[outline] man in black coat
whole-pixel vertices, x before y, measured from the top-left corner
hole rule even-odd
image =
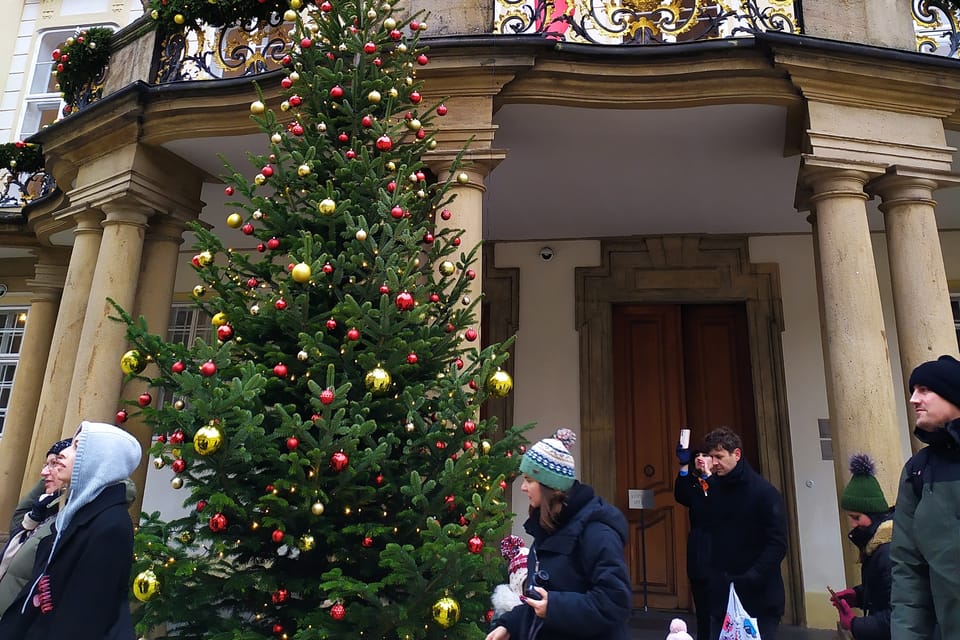
[[[710,588],[711,638],[719,636],[727,606],[730,582],[734,585],[742,604],[750,616],[757,618],[760,636],[765,640],[775,640],[785,605],[785,594],[780,565],[786,553],[787,529],[783,500],[778,490],[756,472],[742,456],[742,442],[739,436],[728,428],[722,427],[707,433],[705,444],[713,463],[707,510],[707,528],[711,543],[711,577]]]

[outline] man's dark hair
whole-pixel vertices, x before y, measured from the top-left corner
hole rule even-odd
[[[720,427],[710,431],[705,437],[704,442],[704,446],[707,452],[717,449],[723,449],[732,454],[735,449],[742,449],[742,441],[739,435],[727,427]]]

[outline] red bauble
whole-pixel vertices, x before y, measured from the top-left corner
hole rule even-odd
[[[322,12],[328,12],[332,10],[332,6],[331,2],[327,1],[324,1],[319,5]]]
[[[460,359],[458,356],[454,362],[454,363],[458,370],[462,370],[464,367],[464,362],[461,357]]]
[[[426,244],[430,244],[434,242],[435,238],[433,234],[428,232],[424,236],[423,240]]]
[[[201,364],[200,370],[201,374],[208,377],[212,376],[216,373],[217,369],[216,365],[213,361],[209,360],[202,365]]]
[[[366,42],[363,48],[364,52],[368,54],[372,54],[376,52],[377,48],[375,42]]]
[[[228,521],[225,515],[221,513],[216,513],[209,519],[208,525],[211,530],[216,533],[222,532],[228,527]]]
[[[119,424],[122,424],[127,421],[128,417],[128,413],[124,410],[119,410],[115,415],[116,422]]]
[[[224,190],[225,195],[230,196],[234,195],[234,188],[231,186],[227,186]]]
[[[415,306],[415,299],[411,293],[404,291],[397,295],[395,302],[397,309],[401,311],[411,311]]]
[[[278,377],[282,378],[287,376],[288,370],[285,364],[281,363],[277,363],[273,368],[273,373]]]
[[[383,485],[384,481],[384,477],[382,474],[378,474],[375,478],[375,483],[379,486]]]
[[[138,405],[142,407],[146,407],[152,403],[152,398],[151,394],[144,392],[138,396]]]
[[[468,279],[472,280],[476,278],[476,274],[475,270],[469,269],[466,271],[466,275]]]
[[[286,446],[288,450],[293,451],[298,448],[299,442],[296,437],[289,437],[286,441]]]
[[[298,95],[292,95],[288,100],[288,102],[291,106],[296,107],[300,106],[302,103],[302,98]]]
[[[262,168],[260,173],[266,177],[272,177],[274,173],[274,170],[272,166],[268,164]]]
[[[506,490],[508,485],[507,486],[507,482],[505,480],[501,480],[499,484],[499,485],[502,490]]]
[[[330,462],[330,466],[334,471],[339,472],[343,471],[349,465],[349,458],[344,452],[336,452],[331,457]]]
[[[397,41],[399,41],[402,37],[402,32],[396,29],[394,29],[389,32],[389,36],[392,40]]]
[[[382,66],[382,59],[378,57],[373,60],[374,65],[379,68]]]
[[[183,443],[185,437],[183,431],[180,429],[176,429],[170,436],[169,440],[172,445],[178,445]]]
[[[440,301],[440,299],[439,295],[435,293],[431,293],[429,297],[430,302],[432,303],[436,303]]]
[[[275,491],[275,486],[271,484],[269,484],[265,486],[265,492],[268,493],[274,493]]]
[[[344,94],[344,89],[338,85],[331,88],[329,94],[333,98],[337,99],[341,98]]]
[[[280,245],[280,241],[276,237],[272,237],[267,241],[266,245],[268,249],[273,250],[277,249]]]
[[[453,333],[451,332],[455,331],[455,326],[451,323],[447,323],[445,327],[445,331],[448,333]]]
[[[185,468],[185,461],[181,458],[176,458],[171,465],[171,468],[173,472],[178,474],[183,472]]]
[[[256,278],[252,277],[247,280],[247,286],[250,288],[254,288],[259,284]]]
[[[307,49],[305,48],[310,48],[313,44],[311,39],[309,38],[303,38],[300,43],[301,47],[302,48]]]
[[[456,507],[456,499],[455,495],[451,494],[446,496],[444,501],[447,506],[448,510],[453,511]]]
[[[298,123],[294,123],[294,124],[290,126],[290,132],[294,135],[299,137],[304,135],[305,131],[302,125]]]
[[[163,434],[158,434],[156,438],[157,442],[161,443],[165,443],[167,439],[167,437]]]
[[[440,214],[441,218],[444,220],[448,220],[450,219],[452,214],[451,213],[448,209],[443,209]]]
[[[55,49],[52,53],[52,59],[57,60],[61,57],[61,53],[59,49]]]
[[[284,632],[284,628],[281,624],[277,623],[275,623],[272,628],[274,634],[279,636],[280,635]]]
[[[285,55],[281,60],[281,64],[284,66],[290,66],[292,63],[292,57],[289,55]]]
[[[478,386],[476,380],[472,379],[468,382],[469,389],[473,390],[477,390]]]
[[[464,421],[462,428],[464,433],[468,435],[472,435],[476,432],[477,424],[472,420],[469,419]]]
[[[366,128],[368,128],[372,127],[373,122],[373,118],[369,115],[364,115],[361,120],[361,124]]]
[[[198,512],[202,512],[205,508],[207,505],[207,501],[201,499],[197,501],[196,506],[196,511]]]
[[[323,273],[328,275],[332,273],[333,273],[334,269],[333,265],[328,262],[322,266],[322,271]]]
[[[419,104],[422,99],[422,95],[416,91],[412,91],[409,96],[410,102],[414,104]]]
[[[404,217],[404,212],[403,208],[396,204],[391,210],[391,216],[396,219],[400,219]]]
[[[233,330],[231,326],[227,324],[223,324],[217,328],[217,337],[219,341],[224,342],[231,339],[233,335]]]
[[[406,360],[409,364],[416,364],[418,361],[418,357],[416,353],[411,352],[407,355]]]
[[[464,336],[466,340],[471,342],[477,340],[478,334],[476,330],[472,328],[468,328],[464,333]]]
[[[373,538],[369,536],[367,536],[363,538],[362,542],[362,546],[366,548],[369,548],[373,546]]]
[[[387,185],[387,190],[389,193],[393,193],[396,189],[396,182],[394,181],[390,181]]]
[[[284,536],[284,531],[277,529],[271,533],[271,538],[274,542],[278,544],[282,543]]]
[[[461,238],[459,237],[455,237],[452,242],[454,246],[459,247],[461,243]]]
[[[325,322],[326,328],[330,331],[334,331],[337,327],[337,323],[335,319],[330,318]]]
[[[171,366],[171,372],[177,374],[182,373],[185,368],[185,364],[181,361],[175,361]]]
[[[440,440],[435,441],[435,446],[438,450],[442,450],[446,448],[446,443]]]
[[[464,451],[468,452],[473,449],[475,445],[473,441],[467,440],[469,441],[465,441],[462,447]]]
[[[417,129],[415,136],[416,138],[421,140],[426,138],[427,134],[426,130],[422,128],[418,130]]]
[[[339,142],[344,143],[345,143],[349,141],[349,136],[346,132],[338,134],[338,138]]]
[[[379,293],[383,295],[386,295],[390,293],[389,286],[386,284],[384,284],[379,287]]]
[[[436,110],[436,111],[439,116],[444,116],[448,113],[448,108],[443,104],[439,104]]]
[[[347,331],[346,337],[352,341],[356,341],[360,339],[360,332],[356,328],[352,328]]]
[[[348,149],[344,154],[345,158],[349,160],[356,158],[356,152],[352,149]]]
[[[284,89],[288,89],[292,86],[293,82],[290,77],[284,77],[281,81],[281,87]]]
[[[491,623],[495,614],[494,609],[490,609],[486,611],[484,618],[487,624]]]
[[[388,135],[384,135],[379,137],[376,141],[376,147],[379,151],[383,152],[387,152],[392,150],[393,144],[392,140]]]
[[[266,245],[263,243],[258,243],[256,247],[256,251],[263,253],[266,249]]]
[[[417,60],[418,64],[422,66],[428,64],[429,60],[427,55],[425,54],[422,54],[418,55]]]
[[[475,535],[469,539],[468,544],[468,549],[470,553],[477,554],[481,552],[484,546],[483,540],[478,536]]]
[[[282,310],[286,309],[287,305],[286,301],[283,298],[279,298],[274,304],[275,308],[278,310]]]
[[[418,21],[412,21],[409,23],[409,27],[412,33],[419,30],[421,25]]]
[[[289,597],[289,591],[284,588],[280,588],[272,594],[272,600],[274,604],[281,604],[287,601]]]
[[[338,621],[343,619],[345,615],[345,607],[341,603],[337,603],[332,606],[330,610],[330,614],[333,619]]]

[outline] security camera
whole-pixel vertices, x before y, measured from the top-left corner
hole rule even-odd
[[[548,246],[543,246],[539,251],[539,255],[540,259],[546,262],[552,260],[555,254],[553,249]]]

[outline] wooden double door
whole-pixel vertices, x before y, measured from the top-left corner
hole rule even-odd
[[[744,455],[758,471],[756,423],[745,303],[723,304],[662,304],[614,306],[613,312],[613,360],[617,494],[616,503],[627,515],[630,526],[627,554],[637,607],[643,606],[643,567],[645,563],[648,606],[655,609],[691,609],[692,598],[686,574],[686,542],[689,525],[686,509],[674,501],[673,490],[678,467],[675,450],[681,428],[692,428],[692,444],[700,443],[707,432],[716,426],[729,426],[744,439]],[[642,511],[628,509],[629,489],[653,490],[654,508]]]

